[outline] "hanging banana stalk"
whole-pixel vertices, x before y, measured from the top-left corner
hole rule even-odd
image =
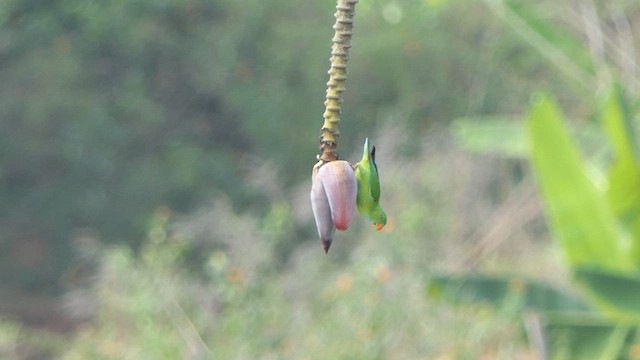
[[[322,162],[330,162],[338,159],[337,148],[337,142],[340,134],[339,128],[342,98],[342,94],[346,89],[345,85],[346,79],[348,55],[351,44],[351,39],[353,32],[353,19],[355,11],[355,5],[359,0],[338,0],[337,2],[335,15],[336,21],[333,27],[335,31],[330,59],[331,67],[328,72],[329,76],[329,80],[327,84],[323,127],[321,128],[320,143],[321,154],[319,160]]]
[[[312,178],[311,201],[319,236],[326,254],[330,248],[336,228],[340,230],[346,230],[349,226],[355,213],[358,186],[353,168],[347,161],[338,159],[337,147],[339,138],[340,108],[342,100],[342,94],[345,90],[348,55],[353,31],[353,19],[357,0],[338,0],[336,7],[333,42],[330,61],[329,80],[327,84],[324,116],[324,123],[321,129],[320,140],[320,153],[317,164],[313,167]]]

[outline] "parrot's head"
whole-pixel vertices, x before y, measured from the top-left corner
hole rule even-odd
[[[382,230],[385,225],[386,225],[387,221],[387,217],[384,211],[378,206],[372,211],[371,218],[376,229],[378,231]]]

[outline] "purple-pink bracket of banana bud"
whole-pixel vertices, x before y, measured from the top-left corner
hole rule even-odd
[[[339,160],[324,163],[320,162],[314,166],[312,176],[312,185],[310,197],[315,220],[319,236],[326,254],[332,243],[334,235],[336,229],[341,230],[347,230],[350,225],[355,213],[357,192],[357,183],[354,171],[351,165],[347,161]]]

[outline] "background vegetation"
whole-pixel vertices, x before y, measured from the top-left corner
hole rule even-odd
[[[0,303],[0,354],[7,358],[216,358],[534,358],[541,354],[522,325],[522,291],[489,305],[460,306],[454,297],[436,296],[429,284],[440,275],[490,274],[504,277],[513,290],[530,279],[570,295],[578,295],[564,254],[551,244],[537,195],[524,122],[530,111],[531,95],[542,89],[556,95],[587,161],[586,172],[597,174],[613,156],[598,121],[602,100],[617,79],[628,98],[629,124],[637,123],[635,94],[638,90],[635,37],[640,7],[632,1],[555,1],[363,0],[358,4],[341,133],[341,157],[356,161],[365,135],[375,142],[382,179],[382,204],[391,218],[384,232],[378,233],[362,218],[346,233],[339,232],[329,255],[325,256],[316,237],[308,197],[322,111],[335,1],[225,0],[28,1],[10,0],[0,3]],[[624,356],[637,359],[639,350],[631,344]]]

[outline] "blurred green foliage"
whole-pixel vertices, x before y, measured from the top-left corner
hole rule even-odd
[[[633,349],[638,346],[640,279],[640,264],[637,257],[638,242],[637,219],[640,214],[637,204],[640,175],[637,148],[635,144],[635,113],[620,85],[616,86],[599,101],[598,114],[603,133],[607,134],[611,147],[612,159],[604,170],[593,169],[593,164],[583,157],[577,143],[572,137],[555,101],[547,95],[535,95],[526,123],[531,158],[549,223],[567,266],[589,307],[579,302],[563,300],[569,296],[561,290],[545,290],[547,297],[539,297],[540,285],[529,281],[522,281],[520,286],[513,287],[514,278],[464,277],[459,279],[448,276],[432,279],[429,288],[430,296],[444,296],[449,300],[458,298],[499,304],[511,297],[519,298],[521,310],[542,312],[547,322],[540,327],[544,337],[544,346],[540,351],[552,359],[594,359],[635,358]],[[467,143],[476,144],[477,134],[496,128],[490,122],[476,128],[463,119],[458,124],[457,134]],[[497,145],[485,143],[484,149],[494,149]],[[503,126],[496,133],[505,134]],[[569,306],[558,307],[561,303]]]
[[[535,99],[527,124],[531,141],[532,161],[547,209],[547,215],[567,262],[570,267],[595,265],[607,269],[622,271],[631,270],[634,262],[629,251],[628,238],[620,230],[610,206],[607,202],[606,194],[598,189],[587,171],[587,165],[580,155],[564,124],[563,120],[555,104],[545,96]]]
[[[553,23],[531,18],[532,10],[509,1],[491,3],[516,30],[580,87],[592,87],[599,82],[592,77],[600,78],[600,90],[586,94],[583,99],[591,103],[587,107],[590,118],[599,120],[599,124],[583,120],[575,133],[559,110],[556,101],[545,95],[535,96],[523,130],[521,124],[507,120],[477,123],[468,118],[459,119],[452,130],[472,150],[522,156],[522,146],[514,145],[524,129],[528,136],[528,151],[538,183],[548,222],[564,260],[588,307],[574,306],[562,310],[545,308],[529,289],[537,284],[526,281],[522,286],[528,291],[514,291],[510,285],[515,279],[496,279],[488,277],[458,279],[447,276],[429,286],[450,297],[450,291],[463,287],[467,296],[475,301],[504,302],[504,293],[521,298],[522,312],[534,310],[541,313],[545,320],[534,327],[540,335],[536,338],[535,331],[528,333],[530,342],[545,359],[597,359],[638,358],[638,312],[637,301],[640,282],[637,248],[639,242],[637,222],[640,210],[637,205],[640,177],[637,144],[637,101],[627,95],[636,91],[636,87],[625,80],[627,88],[621,85],[611,86],[611,72],[618,74],[625,72],[622,64],[611,66],[605,62],[611,54],[594,55],[598,46],[592,32],[589,36],[591,56],[564,32],[557,32]],[[582,14],[584,21],[593,21],[591,31],[602,31],[595,3],[583,8]],[[508,137],[511,141],[489,141],[486,132],[493,138]],[[550,292],[555,297],[565,297],[564,291],[560,289]],[[629,20],[618,12],[619,21]],[[608,137],[610,147],[602,146]]]
[[[619,88],[615,88],[603,102],[601,114],[603,128],[609,137],[614,159],[608,170],[607,185],[597,187],[592,177],[583,169],[585,162],[579,157],[577,148],[563,127],[563,123],[553,103],[542,97],[533,106],[528,122],[532,145],[533,164],[537,174],[544,201],[548,210],[547,215],[576,282],[581,285],[586,298],[611,322],[616,331],[604,336],[620,339],[603,342],[603,348],[608,350],[606,358],[617,358],[630,351],[631,343],[624,344],[629,332],[636,332],[640,324],[640,308],[636,302],[640,293],[640,263],[637,257],[637,250],[640,239],[637,235],[637,218],[640,214],[637,206],[638,188],[634,186],[640,182],[640,175],[634,138],[634,117],[627,100]],[[572,358],[585,358],[576,352],[568,351]],[[605,350],[594,353],[604,354]]]
[[[95,232],[103,241],[139,244],[152,211],[166,205],[174,211],[187,212],[222,194],[232,199],[237,209],[250,209],[259,215],[268,209],[269,196],[252,181],[254,165],[268,163],[285,188],[306,178],[316,151],[316,137],[320,124],[334,1],[295,3],[274,0],[243,2],[219,0],[85,2],[59,1],[5,1],[0,7],[2,37],[0,47],[0,93],[0,235],[3,239],[0,265],[0,281],[5,285],[38,289],[55,289],[57,277],[69,266],[70,240],[78,230]],[[409,129],[420,130],[467,113],[506,112],[516,110],[530,89],[520,81],[521,75],[540,70],[539,66],[516,61],[538,57],[535,52],[517,43],[498,20],[487,17],[488,11],[481,3],[405,1],[401,2],[367,1],[360,4],[344,110],[342,152],[347,155],[375,125],[399,117]],[[32,258],[23,254],[34,248],[39,255]],[[475,14],[463,23],[459,14]]]
[[[434,267],[448,268],[462,257],[459,246],[493,221],[489,211],[523,176],[526,130],[518,120],[526,110],[530,94],[544,87],[557,95],[570,115],[590,113],[610,70],[633,91],[629,68],[614,59],[626,59],[619,46],[599,57],[576,25],[577,15],[554,1],[368,0],[358,4],[341,130],[340,155],[356,158],[364,136],[376,139],[389,224],[384,233],[370,234],[360,222],[342,236],[329,257],[322,256],[309,215],[308,180],[317,149],[335,1],[233,0],[176,0],[68,1],[7,0],[0,4],[0,286],[0,306],[6,289],[22,288],[35,292],[65,292],[63,311],[53,306],[51,312],[76,315],[74,332],[62,335],[21,327],[14,318],[0,323],[0,355],[9,358],[41,357],[84,358],[516,358],[536,355],[518,330],[522,311],[541,303],[584,305],[572,295],[542,283],[480,276],[463,278],[499,297],[498,306],[458,307],[425,295],[423,287]],[[613,219],[636,237],[638,196],[626,196],[638,185],[633,136],[626,129],[634,104],[617,104],[612,96],[604,125],[616,154],[612,169],[602,177],[610,187],[605,191],[582,178],[593,176],[591,166],[580,165],[570,150],[568,167],[552,167],[578,182],[552,191],[554,199],[578,198],[565,190],[585,190],[592,203],[611,202],[611,212],[594,209],[596,221],[577,221],[591,228]],[[558,349],[589,349],[584,340],[609,354],[638,341],[633,328],[612,326],[608,319],[589,319],[593,337],[575,337],[574,318],[551,317],[546,330]],[[600,229],[603,238],[581,228],[593,247],[569,249],[571,264],[589,264],[596,253],[596,264],[619,270],[630,267],[624,252],[598,243],[621,229],[608,225]],[[594,303],[636,312],[631,301],[605,296],[611,274],[581,266],[575,277],[596,294]],[[580,127],[578,139],[601,165],[612,154],[602,146],[603,133],[588,123]],[[555,143],[573,147],[553,105],[542,102],[543,138],[553,127]],[[498,154],[500,168],[485,157],[468,159],[452,151],[448,130],[466,140],[466,149]],[[619,0],[610,4],[592,3],[603,16],[637,15],[637,5]],[[531,260],[536,277],[549,257],[525,252],[508,257],[511,270]],[[634,276],[617,281],[617,288],[634,287]],[[564,244],[572,244],[573,231],[566,231]],[[454,290],[469,289],[454,277]],[[622,29],[606,21],[604,30]],[[542,225],[532,230],[544,240]],[[638,260],[636,245],[628,257]]]
[[[446,304],[434,304],[424,296],[422,288],[426,267],[420,264],[424,257],[409,250],[404,241],[395,241],[394,237],[412,239],[410,227],[401,226],[392,234],[381,237],[358,229],[348,240],[350,244],[336,244],[335,254],[349,257],[347,263],[336,257],[318,256],[319,245],[299,247],[295,259],[288,264],[287,271],[270,272],[277,247],[275,242],[254,243],[262,238],[260,233],[249,236],[241,252],[233,249],[211,251],[200,271],[205,277],[196,276],[182,264],[188,256],[189,237],[171,230],[170,222],[160,219],[149,229],[148,239],[137,258],[128,248],[121,246],[104,249],[99,274],[89,287],[98,299],[99,306],[93,320],[80,327],[63,352],[51,346],[50,351],[65,359],[123,359],[149,357],[161,359],[190,358],[218,359],[277,358],[341,359],[362,358],[413,358],[445,356],[471,358],[484,353],[495,353],[504,358],[516,356],[524,351],[518,344],[520,338],[514,329],[516,312],[506,307],[497,314],[483,310],[453,310]],[[251,218],[237,219],[232,212],[222,211],[217,214],[224,220],[255,231],[261,228]],[[267,262],[256,268],[252,256],[254,247],[260,248]],[[347,247],[356,244],[360,238],[358,254],[348,254]]]

